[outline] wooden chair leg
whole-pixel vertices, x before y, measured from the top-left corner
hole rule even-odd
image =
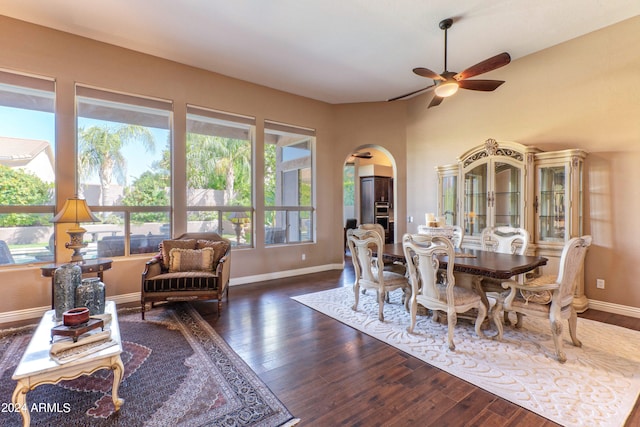
[[[562,329],[562,320],[550,320],[552,334],[557,358],[560,363],[566,362],[566,356],[563,350]]]
[[[454,329],[457,322],[457,314],[454,312],[447,312],[448,330],[447,337],[449,350],[454,351],[455,349],[455,345],[453,339]]]
[[[359,284],[356,282],[353,286],[354,293],[355,297],[355,301],[353,306],[352,307],[353,311],[357,311],[357,307],[359,302]],[[365,290],[364,288],[363,291]]]
[[[582,343],[581,342],[577,337],[577,316],[576,312],[572,308],[571,314],[569,320],[569,330],[573,345],[577,347],[582,347]]]
[[[383,312],[384,304],[386,296],[386,292],[382,291],[378,291],[377,294],[378,298],[379,310],[379,321],[383,322],[384,320],[384,314]]]

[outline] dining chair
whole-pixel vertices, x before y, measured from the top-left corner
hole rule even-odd
[[[370,224],[370,223],[359,224],[358,228],[366,230],[372,230],[378,233],[381,237],[383,244],[386,242],[386,234],[383,226],[377,223]],[[384,269],[395,273],[405,275],[406,271],[404,264],[391,261],[385,261],[383,258]],[[376,253],[382,253],[381,251]]]
[[[357,311],[359,300],[360,289],[365,290],[370,289],[376,291],[379,308],[379,320],[384,321],[383,307],[387,293],[402,288],[405,309],[408,309],[408,303],[409,299],[407,295],[411,290],[408,280],[404,275],[385,270],[381,256],[374,257],[373,252],[382,255],[384,243],[380,234],[376,230],[359,228],[347,230],[347,239],[353,262],[355,277],[353,288],[355,299],[353,310]]]
[[[488,227],[482,230],[481,237],[481,242],[482,250],[500,253],[519,255],[525,255],[528,248],[530,238],[530,234],[526,229],[508,226],[500,226],[496,227]],[[482,278],[482,286],[485,292],[502,292],[501,281],[489,278]],[[504,311],[504,324],[511,324],[508,315],[508,311]],[[522,275],[517,278],[521,282],[525,279]]]
[[[530,235],[528,231],[522,228],[507,226],[500,226],[496,227],[488,227],[482,230],[481,239],[482,250],[503,253],[507,253],[521,255],[525,255],[527,250],[530,239]]]
[[[457,322],[457,314],[468,312],[473,309],[477,310],[475,325],[476,334],[480,337],[484,337],[481,327],[486,316],[487,310],[479,295],[472,290],[455,284],[454,271],[455,250],[450,240],[442,236],[415,235],[405,234],[402,241],[411,285],[410,308],[411,323],[407,331],[412,334],[416,323],[418,304],[433,311],[432,321],[437,322],[439,317],[439,311],[445,312],[447,317],[448,331],[447,342],[450,350],[455,350],[453,336],[454,328]],[[442,275],[438,274],[440,268],[438,256],[448,256],[447,268]]]
[[[449,229],[443,228],[435,228],[424,225],[418,225],[418,234],[435,235],[445,235],[438,233],[434,233],[434,230],[449,231],[446,237],[450,238],[453,244],[454,248],[458,249],[461,248],[464,236],[464,229],[459,226],[445,226],[450,228]]]
[[[347,246],[347,237],[346,237],[348,229],[352,229],[357,227],[357,219],[355,218],[349,218],[345,220],[344,235],[344,251],[346,254]]]
[[[454,246],[454,248],[459,249],[463,246],[462,245],[464,238],[464,230],[461,226],[455,225],[453,227],[453,233],[452,242]]]
[[[570,337],[574,346],[581,347],[581,343],[578,339],[576,334],[577,322],[577,314],[572,304],[578,276],[583,271],[584,259],[588,248],[592,242],[592,236],[586,235],[585,236],[573,238],[566,243],[561,254],[559,271],[557,276],[544,276],[522,284],[513,280],[503,282],[502,287],[509,290],[498,298],[494,312],[494,320],[499,320],[500,311],[505,310],[516,312],[518,319],[515,328],[521,328],[523,323],[523,315],[549,319],[557,360],[563,364],[567,359],[563,349],[562,328],[562,320],[568,320]],[[499,329],[498,338],[502,340],[502,331]]]

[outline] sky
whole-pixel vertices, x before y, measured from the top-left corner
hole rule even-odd
[[[54,115],[51,113],[0,106],[0,136],[28,139],[44,140],[50,143],[55,154],[55,130]],[[168,131],[164,129],[151,129],[156,141],[156,149],[154,153],[148,153],[141,145],[129,144],[123,148],[123,153],[127,159],[135,159],[127,162],[127,184],[131,184],[133,180],[145,171],[150,169],[153,162],[160,159],[162,151],[166,144]],[[81,125],[89,126],[100,123],[100,121],[88,119],[81,119]],[[92,178],[90,183],[99,184],[97,176]]]

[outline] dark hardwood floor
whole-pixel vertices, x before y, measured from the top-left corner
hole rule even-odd
[[[295,416],[301,418],[301,426],[406,426],[410,425],[465,426],[552,426],[556,424],[546,419],[427,364],[375,339],[290,299],[293,296],[352,284],[353,271],[349,261],[346,269],[232,287],[229,303],[224,302],[222,315],[217,319],[216,303],[198,302],[193,304],[216,330],[264,381]],[[640,330],[640,319],[589,310],[582,317]],[[640,425],[640,406],[637,402],[635,408],[627,421],[626,426]]]

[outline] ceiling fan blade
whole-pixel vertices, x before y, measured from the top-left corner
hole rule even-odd
[[[441,75],[429,69],[422,67],[418,67],[413,69],[413,72],[418,75],[424,77],[429,78],[435,80],[445,80]]]
[[[498,87],[506,81],[492,80],[464,80],[459,82],[458,83],[460,88],[471,90],[482,91],[493,91]]]
[[[424,88],[416,90],[406,94],[389,99],[386,101],[394,101],[412,97],[412,96],[416,96],[421,93],[433,87],[435,85],[431,85]]]
[[[474,65],[455,75],[454,78],[459,81],[488,72],[509,64],[511,59],[509,54],[505,52],[494,56],[481,62]]]
[[[429,105],[428,108],[434,107],[440,105],[440,104],[444,99],[443,97],[435,96],[434,96]]]
[[[353,157],[358,158],[366,159],[370,159],[374,156],[369,152],[357,152],[352,154]]]

